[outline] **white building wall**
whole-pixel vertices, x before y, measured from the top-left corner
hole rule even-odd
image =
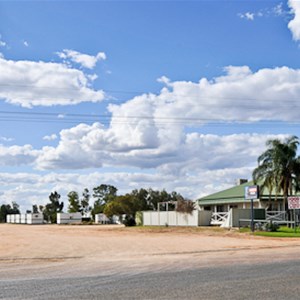
[[[11,223],[11,215],[7,215],[6,217],[6,221],[7,223]]]

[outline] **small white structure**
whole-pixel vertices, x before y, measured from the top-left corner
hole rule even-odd
[[[75,213],[57,213],[57,224],[76,224],[81,223],[82,219],[82,214],[79,212]]]
[[[100,214],[95,214],[95,223],[98,224],[108,224],[112,223],[110,219],[104,214],[102,213],[98,213]]]
[[[143,226],[162,226],[166,225],[171,226],[206,226],[210,225],[211,215],[211,211],[205,211],[195,210],[190,214],[186,213],[182,213],[174,211],[143,211]]]
[[[20,223],[22,224],[26,224],[26,219],[27,221],[26,214],[21,214],[20,217]]]
[[[30,214],[26,214],[26,223],[29,224],[43,224],[44,220],[43,219],[43,214],[41,213],[28,213]]]
[[[15,217],[15,223],[21,223],[21,215],[20,214],[16,214]]]
[[[11,223],[11,215],[7,215],[6,217],[6,221],[7,223]]]

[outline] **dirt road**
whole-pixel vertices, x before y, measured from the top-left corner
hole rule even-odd
[[[220,230],[212,228],[205,229],[197,228],[163,228],[159,229],[139,228],[125,228],[121,226],[45,225],[32,225],[0,224],[0,242],[0,280],[6,280],[24,278],[32,279],[37,278],[49,278],[103,275],[124,274],[128,272],[137,274],[149,271],[159,272],[178,269],[183,270],[205,267],[218,267],[233,264],[250,264],[260,262],[282,261],[293,259],[300,251],[300,239],[277,239],[257,237],[232,231]]]

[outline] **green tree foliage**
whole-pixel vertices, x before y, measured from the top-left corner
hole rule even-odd
[[[67,196],[68,196],[68,201],[69,203],[68,208],[68,212],[71,213],[81,212],[82,210],[80,203],[79,197],[77,192],[76,191],[72,191],[70,192],[69,192]]]
[[[139,203],[135,197],[130,194],[125,194],[127,195],[117,196],[105,206],[104,210],[104,214],[109,217],[111,217],[114,215],[122,216],[121,215],[125,214],[129,216],[134,217],[137,210],[138,212],[139,208]]]
[[[90,198],[91,196],[89,190],[86,188],[85,188],[82,194],[81,203],[82,211],[83,213],[87,213],[91,211],[91,208],[89,204]]]
[[[117,194],[117,188],[111,185],[102,184],[99,186],[94,188],[93,191],[93,197],[97,200],[95,200],[93,209],[92,210],[92,215],[95,216],[95,214],[102,213],[104,209],[105,205],[112,201],[116,198]]]
[[[283,141],[277,139],[269,140],[267,143],[267,150],[258,157],[258,167],[254,170],[252,175],[255,184],[260,184],[261,190],[265,188],[269,188],[269,201],[272,193],[274,190],[277,198],[278,193],[282,193],[285,206],[287,205],[287,197],[300,190],[299,188],[300,170],[300,159],[297,155],[297,149],[299,144],[299,140],[297,136],[293,136]]]
[[[19,206],[16,202],[12,202],[12,204],[5,204],[1,205],[0,210],[0,223],[5,223],[6,221],[6,216],[9,214],[20,214],[20,211]]]
[[[57,213],[62,212],[64,204],[63,202],[59,202],[61,196],[55,191],[56,192],[52,192],[49,196],[50,203],[46,204],[43,210],[44,219],[48,221],[51,221],[51,223],[56,223],[57,219]]]
[[[149,199],[149,192],[145,189],[142,188],[139,190],[136,189],[132,191],[130,195],[134,198],[134,202],[135,202],[137,207],[137,211],[148,210],[150,210],[152,206],[151,205]]]
[[[35,203],[33,206],[32,204],[32,213],[39,213],[38,207]]]

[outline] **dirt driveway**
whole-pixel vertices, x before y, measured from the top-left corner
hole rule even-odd
[[[220,266],[226,264],[244,263],[248,264],[278,260],[279,261],[297,258],[300,248],[300,239],[278,238],[280,239],[257,237],[226,230],[211,228],[126,228],[120,226],[94,225],[32,225],[0,224],[0,231],[0,280],[23,278],[62,277],[69,276],[73,277],[85,275],[87,276],[119,274],[129,272],[133,273],[195,268]]]

